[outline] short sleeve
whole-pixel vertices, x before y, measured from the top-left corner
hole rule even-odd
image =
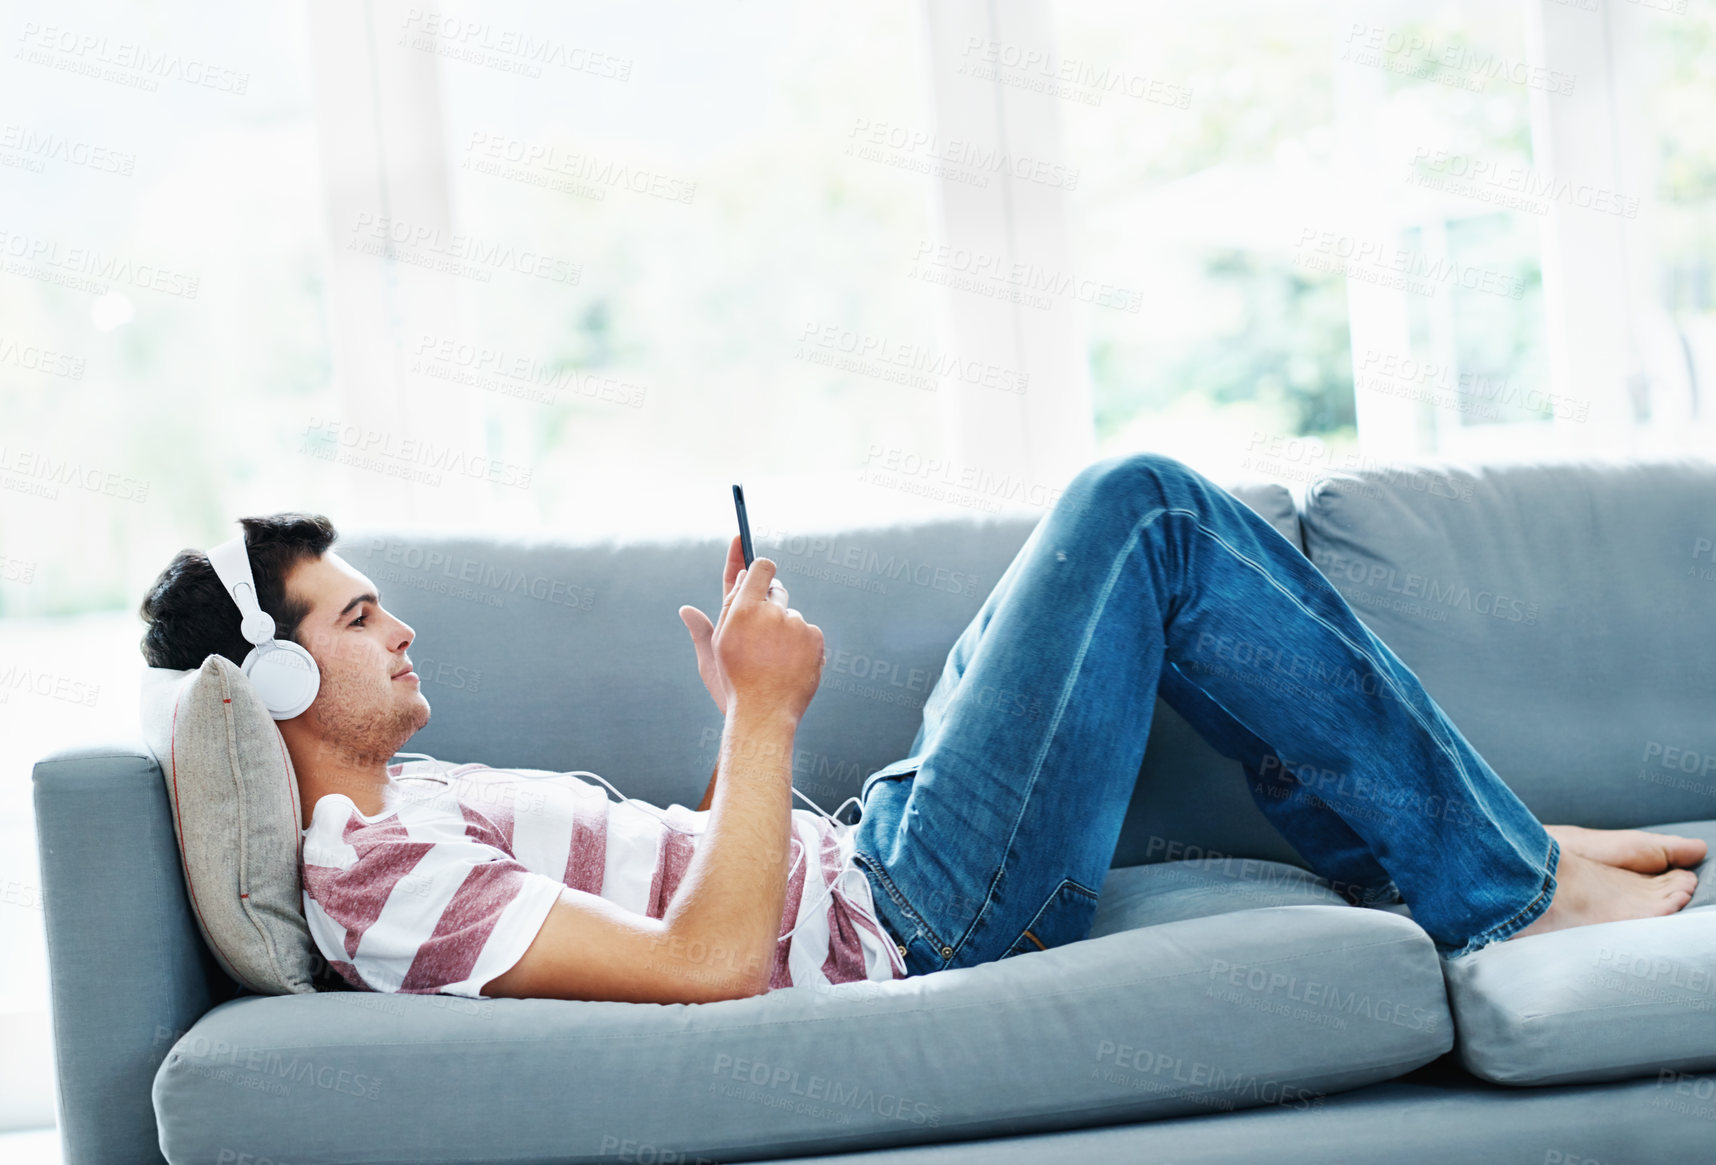
[[[564,885],[528,869],[504,851],[471,838],[427,841],[398,837],[336,854],[306,846],[304,868],[304,903],[307,922],[319,949],[338,973],[355,987],[387,993],[442,993],[478,998],[485,983],[512,968],[532,943]]]

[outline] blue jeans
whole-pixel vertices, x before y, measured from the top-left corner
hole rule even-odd
[[[1372,632],[1296,546],[1244,503],[1174,458],[1148,453],[1103,459],[1082,470],[1034,530],[950,651],[907,757],[869,775],[862,786],[855,856],[871,882],[878,916],[903,949],[910,974],[973,965],[1086,938],[1137,779],[1158,694],[1223,755],[1239,760],[1257,806],[1314,870],[1356,905],[1404,900],[1444,958],[1458,957],[1515,933],[1548,909],[1560,847],[1434,703],[1411,670]]]

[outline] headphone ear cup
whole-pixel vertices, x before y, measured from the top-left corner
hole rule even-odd
[[[319,688],[319,668],[307,650],[294,641],[277,639],[255,647],[246,657],[242,669],[251,681],[272,717],[277,720],[291,719],[305,711],[313,701]]]

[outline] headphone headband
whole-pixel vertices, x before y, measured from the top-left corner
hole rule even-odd
[[[260,607],[244,534],[239,535],[210,549],[206,555],[226,590],[241,612],[241,633],[253,646],[241,668],[251,680],[272,717],[277,720],[293,718],[303,712],[313,700],[319,688],[319,669],[307,650],[293,641],[276,639],[276,622]]]
[[[273,640],[276,629],[275,622],[259,605],[245,539],[243,533],[209,550],[207,556],[230,596],[238,606],[242,614],[241,633],[254,646]]]

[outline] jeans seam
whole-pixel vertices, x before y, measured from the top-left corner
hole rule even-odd
[[[862,783],[858,796],[861,804],[868,794],[870,788],[880,780],[900,779],[909,774],[915,775],[921,762],[922,753],[913,753],[869,774]]]
[[[1368,664],[1441,752],[1448,757],[1463,786],[1470,790],[1471,779],[1457,753],[1411,701],[1407,700],[1391,674],[1365,648],[1354,642],[1320,615],[1308,607],[1265,568],[1222,538],[1218,532],[1204,525],[1199,511],[1173,506],[1168,512],[1190,517],[1194,527],[1224,549],[1235,559],[1246,564],[1309,618],[1326,629]],[[1549,867],[1558,861],[1557,843],[1551,835],[1549,851],[1544,862],[1545,882],[1536,897],[1512,917],[1483,935],[1475,936],[1451,958],[1507,937],[1535,919],[1529,916],[1547,894],[1553,894],[1555,878]]]
[[[935,947],[938,955],[947,944],[943,942],[924,917],[905,897],[888,875],[883,863],[854,846],[854,859],[859,860],[876,874],[889,898],[920,928],[924,936],[928,937]],[[901,940],[908,943],[911,939]]]
[[[1195,527],[1214,541],[1236,559],[1248,565],[1310,618],[1324,627],[1368,663],[1441,751],[1447,755],[1464,783],[1469,784],[1469,777],[1457,754],[1398,688],[1392,677],[1368,652],[1307,606],[1270,574],[1267,569],[1238,550],[1201,522],[1202,515],[1196,511],[1177,507],[1166,511],[1190,517]]]
[[[980,925],[993,902],[996,889],[1007,866],[1023,816],[1028,810],[1031,796],[1057,729],[1078,679],[1092,640],[1096,624],[1100,619],[1119,577],[1122,565],[1138,544],[1142,531],[1168,510],[1164,507],[1149,511],[1140,519],[1114,558],[1100,595],[1090,614],[1077,654],[1070,666],[1052,717],[1047,726],[1043,742],[1034,760],[1024,789],[1020,807],[1002,851],[1001,865],[992,873],[983,903],[953,949],[955,957],[963,949],[973,931]]]
[[[1064,876],[1046,898],[1040,908],[1025,925],[1020,932],[1004,950],[1002,957],[1013,951],[1051,907],[1056,904],[1063,891],[1069,888],[1089,898],[1093,905],[1100,901],[1100,892],[1091,889],[1078,880],[1069,876]],[[1050,949],[1037,940],[1035,935],[1031,935],[1041,949]]]
[[[1546,901],[1542,910],[1535,909],[1548,895],[1551,899],[1558,886],[1555,870],[1559,865],[1560,847],[1553,835],[1549,835],[1549,849],[1543,863],[1545,874],[1544,884],[1532,901],[1507,920],[1471,938],[1463,947],[1446,957],[1455,958],[1474,952],[1495,942],[1504,940],[1534,921],[1549,906]]]
[[[1385,886],[1366,889],[1360,896],[1360,905],[1367,907],[1374,907],[1379,905],[1390,904],[1402,898],[1396,885],[1391,878]]]

